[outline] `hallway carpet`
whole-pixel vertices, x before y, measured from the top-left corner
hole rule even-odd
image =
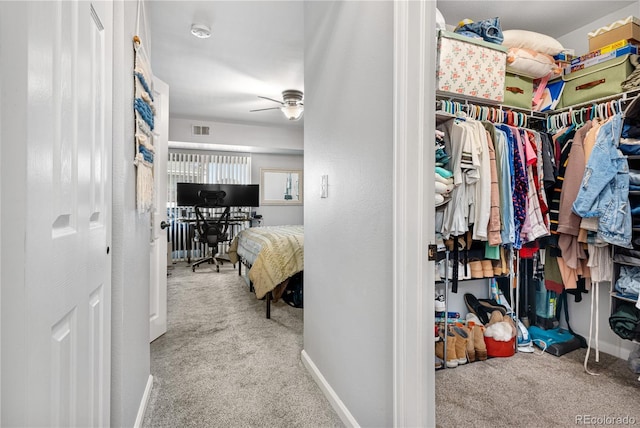
[[[143,427],[343,427],[343,424],[303,365],[300,354],[303,348],[303,310],[290,307],[282,302],[272,304],[271,319],[265,319],[265,302],[257,300],[244,281],[230,264],[225,263],[217,274],[211,265],[202,265],[194,272],[182,261],[169,270],[168,285],[168,332],[151,343],[151,373],[154,379]]]

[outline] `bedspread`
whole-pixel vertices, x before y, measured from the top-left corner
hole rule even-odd
[[[279,285],[284,283],[293,275],[303,270],[304,254],[304,241],[303,226],[299,225],[291,226],[268,226],[249,228],[242,231],[233,239],[229,249],[230,260],[235,264],[241,256],[250,263],[249,278],[252,282],[255,290],[256,297],[260,299]]]

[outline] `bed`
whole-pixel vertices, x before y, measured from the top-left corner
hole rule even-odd
[[[258,299],[266,298],[267,304],[267,318],[270,318],[270,300],[277,301],[287,286],[289,278],[303,271],[304,253],[304,229],[302,225],[289,225],[285,226],[265,226],[245,229],[235,236],[229,248],[229,257],[232,263],[240,262],[239,275],[243,264],[249,269],[248,274],[250,286]]]

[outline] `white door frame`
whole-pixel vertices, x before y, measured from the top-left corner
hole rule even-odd
[[[435,129],[435,2],[427,0],[415,1],[396,1],[394,13],[394,247],[394,295],[393,398],[394,426],[435,426],[435,397],[433,359],[434,348],[433,333],[434,313],[433,287],[434,281],[434,262],[427,261],[427,245],[434,242],[434,179],[434,158],[433,141]]]
[[[150,215],[151,224],[150,263],[150,312],[149,316],[150,328],[150,342],[167,332],[167,247],[166,230],[161,228],[161,223],[167,220],[167,168],[168,146],[169,112],[169,86],[159,78],[154,78],[153,85],[155,106],[158,113],[156,117],[156,127],[154,131],[154,147],[155,151],[154,160],[154,206]]]

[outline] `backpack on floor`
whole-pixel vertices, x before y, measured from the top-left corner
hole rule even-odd
[[[289,279],[289,281],[281,297],[286,303],[293,307],[299,308],[303,308],[303,273],[299,272]]]

